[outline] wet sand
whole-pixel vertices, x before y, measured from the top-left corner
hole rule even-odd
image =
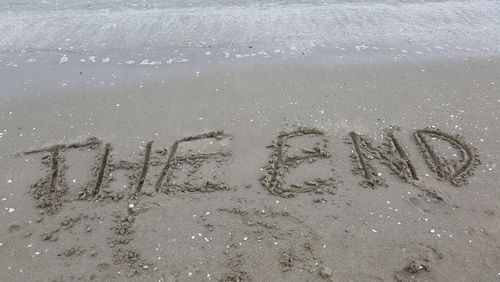
[[[0,104],[0,206],[0,272],[5,280],[69,281],[73,280],[188,281],[222,280],[227,281],[492,281],[500,277],[499,207],[499,106],[500,64],[497,56],[456,56],[452,58],[420,59],[419,55],[375,61],[351,56],[345,59],[321,53],[297,58],[275,59],[250,58],[230,63],[193,63],[168,67],[95,65],[72,63],[51,66],[31,64],[1,70],[5,87]]]

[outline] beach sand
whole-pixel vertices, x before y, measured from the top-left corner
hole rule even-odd
[[[500,177],[498,173],[500,137],[500,56],[483,45],[463,39],[476,49],[456,48],[459,44],[425,50],[421,45],[351,45],[316,47],[301,51],[260,56],[251,44],[239,45],[240,51],[229,59],[208,56],[206,47],[193,51],[193,60],[168,63],[126,63],[127,57],[121,57],[118,64],[102,55],[93,62],[56,51],[2,55],[0,74],[0,276],[2,281],[209,281],[494,281],[500,278]],[[37,57],[37,62],[26,62],[26,56]]]

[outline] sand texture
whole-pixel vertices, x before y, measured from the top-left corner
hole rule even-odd
[[[0,281],[497,281],[500,277],[500,64],[498,2],[485,0],[482,5],[467,1],[402,2],[387,1],[304,3],[258,2],[225,5],[195,1],[192,8],[183,2],[168,1],[156,7],[118,5],[119,1],[89,1],[88,12],[82,3],[48,1],[47,6],[11,0],[1,3],[0,78]]]

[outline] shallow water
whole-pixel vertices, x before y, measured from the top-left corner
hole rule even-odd
[[[146,10],[153,9],[176,8],[211,7],[243,6],[244,7],[277,5],[284,6],[300,4],[307,5],[320,5],[343,4],[359,3],[360,4],[382,4],[401,5],[415,3],[432,3],[455,2],[470,2],[456,0],[452,1],[442,0],[435,0],[431,1],[427,0],[319,0],[315,1],[309,0],[292,0],[288,1],[280,0],[196,0],[189,1],[177,0],[132,1],[118,0],[89,0],[85,1],[79,0],[67,0],[69,1],[53,0],[35,2],[28,0],[10,0],[8,1],[2,1],[2,6],[9,10],[16,11],[25,11],[29,10],[38,11],[71,10],[76,10],[81,9],[88,10],[111,9],[115,10],[128,9]]]
[[[219,59],[252,56],[303,55],[319,48],[354,48],[358,52],[374,46],[381,48],[418,49],[440,47],[452,49],[470,49],[476,53],[487,52],[498,52],[500,28],[500,3],[496,1],[437,1],[431,2],[409,1],[283,1],[136,1],[46,1],[35,3],[28,1],[1,1],[0,6],[0,66],[33,62],[64,63],[85,60],[127,64],[141,63],[155,65],[162,63],[185,62],[194,59],[193,54],[201,54]]]

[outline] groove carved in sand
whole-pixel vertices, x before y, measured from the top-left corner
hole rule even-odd
[[[210,192],[220,190],[230,190],[224,182],[216,182],[208,180],[201,186],[192,184],[187,181],[183,183],[172,183],[171,179],[176,166],[183,164],[188,164],[199,168],[203,162],[210,160],[217,162],[224,160],[232,154],[228,150],[228,152],[205,153],[193,154],[183,157],[176,156],[178,146],[183,142],[187,142],[205,139],[213,139],[220,140],[227,137],[222,131],[215,131],[194,136],[189,136],[175,142],[170,148],[170,152],[166,163],[156,183],[156,191],[162,192],[167,194],[179,192],[192,192],[196,191],[201,192]]]
[[[94,179],[78,194],[81,200],[91,197],[95,199],[99,197],[106,198],[107,194],[100,193],[101,189],[110,194],[106,185],[111,181],[110,172],[116,169],[135,170],[134,174],[131,178],[131,195],[136,195],[141,192],[150,165],[164,165],[154,187],[157,192],[170,193],[199,191],[208,192],[219,190],[228,190],[226,183],[215,177],[207,180],[201,184],[194,184],[192,174],[196,172],[203,173],[200,167],[209,163],[216,165],[215,170],[221,174],[220,163],[226,161],[232,152],[219,150],[215,152],[179,155],[178,146],[184,142],[208,139],[220,140],[229,137],[220,130],[184,138],[174,142],[170,149],[166,163],[156,160],[152,153],[152,142],[147,143],[143,164],[122,161],[117,163],[111,162],[111,144],[105,144],[96,160],[96,165],[93,169]],[[424,159],[440,180],[459,186],[467,183],[467,178],[471,176],[475,168],[480,162],[475,148],[465,143],[460,137],[445,133],[439,129],[427,128],[413,132]],[[288,198],[297,193],[314,192],[332,184],[329,180],[318,179],[311,181],[304,181],[305,185],[292,184],[285,187],[284,175],[291,169],[299,166],[306,161],[312,162],[331,157],[326,146],[315,146],[311,149],[302,149],[303,155],[286,154],[287,140],[299,136],[322,137],[325,133],[318,129],[302,127],[289,132],[281,132],[273,143],[271,157],[265,169],[265,174],[260,181],[270,193]],[[357,167],[363,175],[363,184],[372,187],[383,184],[384,180],[371,163],[375,159],[387,166],[404,181],[416,185],[436,198],[442,200],[436,192],[423,186],[418,181],[418,174],[405,149],[396,138],[392,129],[385,130],[386,142],[381,146],[374,146],[367,137],[354,132],[349,132],[349,139],[352,144]],[[56,145],[41,149],[27,151],[22,154],[49,153],[41,159],[48,169],[48,173],[33,185],[33,197],[38,201],[37,206],[53,213],[57,212],[65,201],[66,190],[64,154],[65,150],[76,148],[97,149],[103,144],[94,136],[83,142],[61,145]],[[460,152],[460,157],[457,161],[442,158],[429,139],[431,138],[447,142]],[[182,165],[191,166],[191,171],[186,174],[187,180],[176,183],[175,179],[179,174]],[[123,193],[116,193],[112,198],[116,201],[123,198]],[[199,176],[197,180],[204,179]]]
[[[82,193],[79,193],[79,199],[85,199],[88,197],[94,196],[98,194],[103,184],[103,180],[109,175],[109,167],[108,167],[110,155],[111,148],[111,144],[107,143],[102,150],[102,154],[101,152],[96,159],[97,165],[94,169],[93,167],[94,180],[89,183]]]
[[[349,134],[354,150],[354,156],[356,160],[358,168],[363,174],[365,180],[361,183],[365,186],[373,187],[377,185],[382,185],[385,181],[369,161],[371,159],[377,159],[383,164],[387,166],[403,180],[403,181],[414,184],[418,179],[416,169],[410,160],[406,151],[395,136],[392,129],[385,130],[387,140],[385,145],[388,149],[383,149],[380,147],[376,147],[371,143],[367,137],[351,131]]]
[[[303,193],[315,191],[321,188],[322,186],[331,185],[327,180],[318,179],[314,181],[305,181],[306,187],[292,184],[290,188],[284,187],[284,172],[288,170],[289,167],[295,167],[307,160],[311,163],[317,159],[329,158],[330,154],[326,149],[326,144],[324,147],[316,146],[311,149],[304,149],[305,156],[285,155],[286,140],[298,136],[324,136],[324,132],[319,129],[302,127],[290,132],[281,132],[271,146],[273,150],[268,164],[265,168],[266,174],[261,178],[261,182],[271,194],[278,195],[284,197],[293,197],[297,193]]]
[[[68,149],[77,148],[89,148],[93,149],[99,146],[101,143],[97,138],[91,137],[85,142],[80,142],[64,145],[56,145],[41,149],[33,150],[24,152],[25,155],[39,153],[51,153],[42,158],[42,162],[49,168],[49,173],[32,185],[33,192],[33,196],[37,201],[37,207],[44,209],[50,214],[53,214],[59,211],[64,202],[66,201],[65,196],[67,191],[67,187],[64,176],[65,174],[65,166],[63,152]]]
[[[147,143],[146,150],[144,158],[144,160],[140,176],[138,180],[137,187],[136,185],[135,191],[136,193],[140,193],[142,189],[142,187],[144,183],[148,168],[149,168],[149,162],[151,154],[151,150],[153,141],[151,141]]]
[[[449,182],[456,186],[460,186],[467,183],[467,178],[471,176],[474,170],[480,163],[477,153],[477,150],[463,141],[461,137],[452,135],[444,132],[438,129],[427,128],[425,129],[417,130],[414,134],[414,136],[424,159],[431,170],[435,172],[439,180]],[[427,137],[435,138],[447,142],[460,152],[461,157],[459,161],[448,160],[440,156]]]

